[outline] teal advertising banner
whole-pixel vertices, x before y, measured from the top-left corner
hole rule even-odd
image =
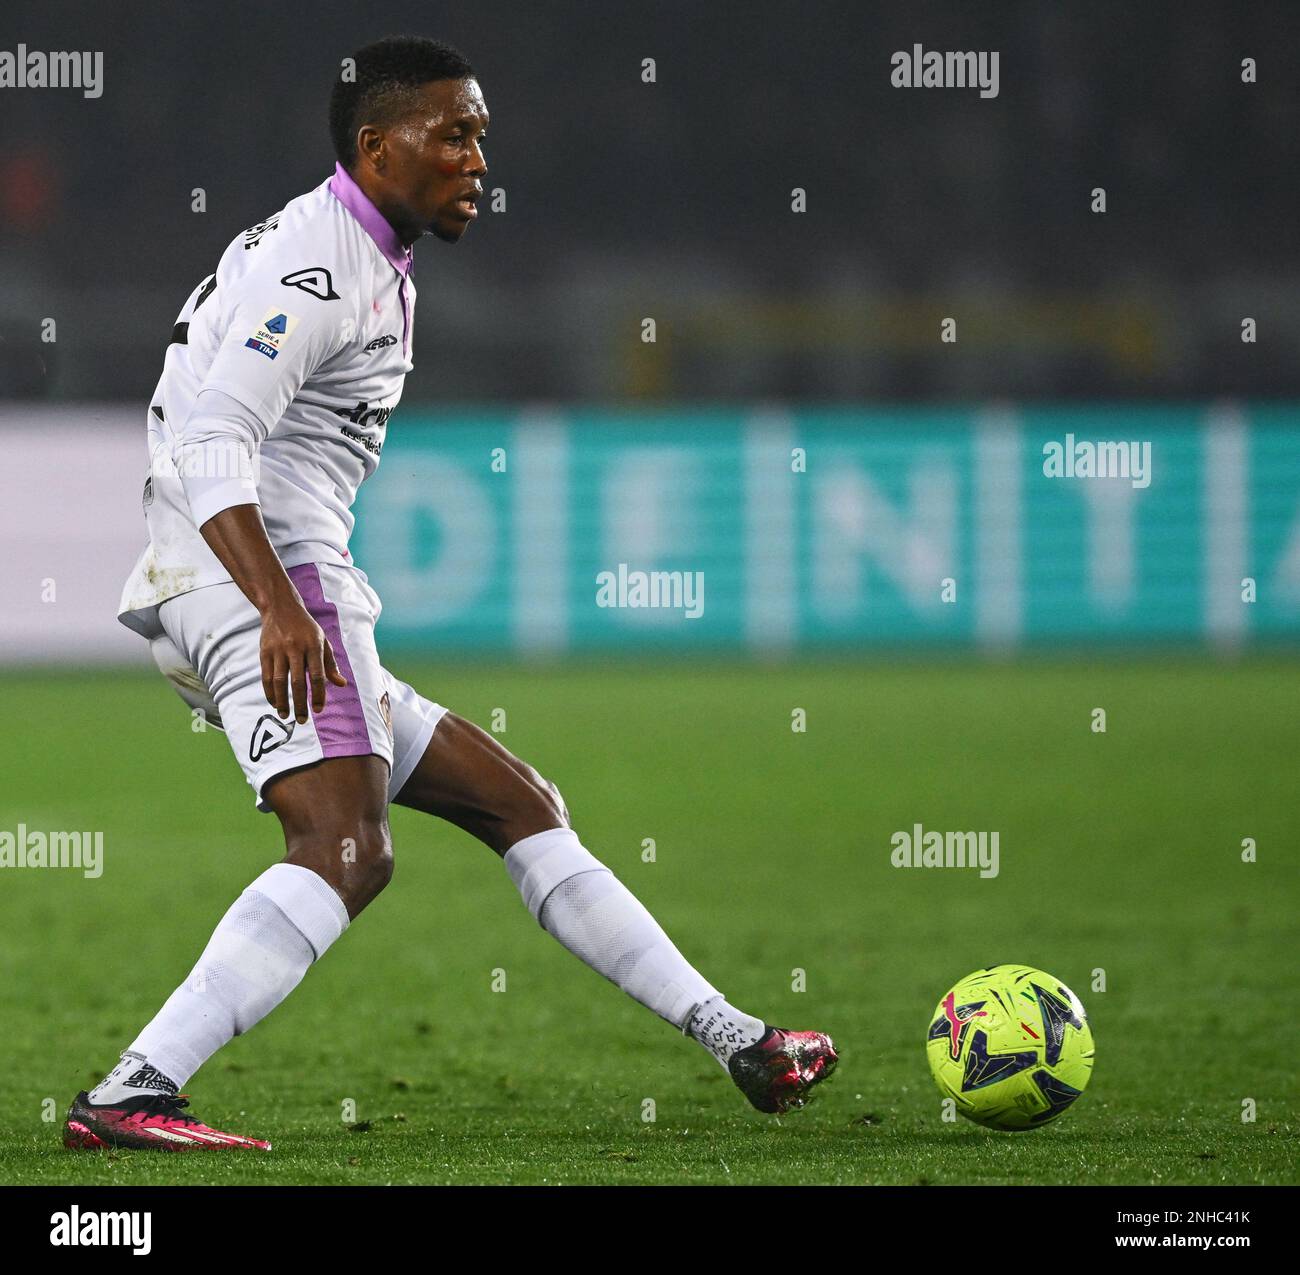
[[[994,649],[1056,643],[1175,641],[1228,646],[1300,637],[1300,435],[1294,406],[1159,406],[690,410],[655,412],[541,409],[436,413],[403,408],[391,422],[379,475],[361,490],[352,550],[385,601],[380,636],[386,647],[544,653],[606,649],[690,649],[776,653],[807,649],[980,647]]]

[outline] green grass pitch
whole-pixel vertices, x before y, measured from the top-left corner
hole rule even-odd
[[[271,1155],[72,1154],[58,1144],[68,1099],[100,1076],[188,970],[229,901],[281,852],[275,820],[258,814],[222,735],[192,733],[183,706],[154,674],[0,676],[0,827],[103,830],[106,870],[96,881],[71,871],[0,870],[5,1083],[0,1088],[0,1181],[8,1183],[1280,1183],[1297,1181],[1295,970],[1300,679],[1285,660],[1146,659],[1017,663],[807,663],[783,667],[619,663],[541,668],[395,663],[420,689],[481,723],[506,709],[505,743],[561,785],[582,839],[645,901],[687,956],[737,1004],[784,1026],[826,1028],[843,1050],[839,1073],[808,1109],[777,1120],[751,1111],[714,1061],[564,952],[530,919],[497,858],[451,826],[395,810],[396,879],[275,1014],[217,1055],[186,1087],[204,1120],[274,1141]],[[925,1062],[924,1033],[937,998],[962,974],[1006,960],[1041,966],[1076,988],[1091,1015],[1098,1056],[1089,1092],[1053,1126],[1013,1136],[946,1122]],[[891,867],[890,835],[919,821],[928,828],[999,830],[1001,875]],[[1245,837],[1256,839],[1258,863],[1241,862]],[[807,732],[791,731],[793,709],[807,710]],[[1105,734],[1090,729],[1096,707],[1108,712]]]

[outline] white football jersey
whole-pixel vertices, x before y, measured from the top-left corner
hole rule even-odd
[[[157,606],[171,597],[231,578],[198,532],[203,522],[230,505],[259,502],[272,545],[286,568],[311,562],[351,565],[348,543],[354,520],[351,511],[359,486],[378,466],[389,416],[399,401],[410,360],[415,290],[410,278],[411,253],[346,171],[338,166],[333,177],[234,239],[214,272],[195,289],[180,312],[148,414],[149,471],[143,498],[150,541],[124,587],[118,619],[146,637],[158,634]]]

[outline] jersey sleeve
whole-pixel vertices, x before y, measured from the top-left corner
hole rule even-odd
[[[172,453],[196,527],[201,528],[209,519],[228,508],[242,504],[260,504],[257,493],[255,458],[268,430],[250,409],[216,389],[203,389],[197,397],[194,408],[174,440]]]
[[[296,395],[315,372],[350,340],[357,323],[346,298],[354,289],[337,289],[335,273],[323,267],[281,273],[285,267],[268,261],[268,268],[237,282],[228,312],[222,316],[224,335],[198,389],[192,411],[173,438],[173,457],[183,482],[196,527],[223,510],[236,504],[257,503],[256,472],[258,450]]]
[[[281,273],[279,264],[240,282],[226,322],[225,335],[199,390],[219,390],[252,411],[267,431],[271,430],[312,373],[344,346],[358,328],[348,297],[353,289],[339,290],[334,273],[323,266]]]

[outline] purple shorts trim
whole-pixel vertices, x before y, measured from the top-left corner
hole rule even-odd
[[[297,589],[309,613],[322,629],[331,646],[338,668],[348,682],[346,688],[328,684],[325,711],[312,715],[323,758],[369,754],[373,751],[358,688],[343,641],[337,607],[325,597],[318,567],[310,563],[288,569],[287,574]]]

